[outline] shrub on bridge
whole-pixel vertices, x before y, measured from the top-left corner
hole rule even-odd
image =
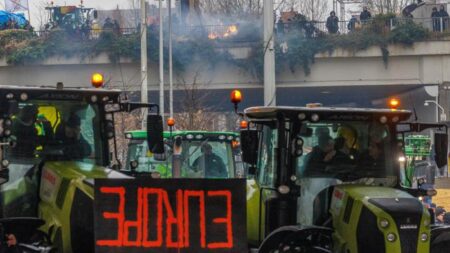
[[[384,61],[387,65],[389,53],[388,44],[398,44],[411,45],[415,42],[428,39],[430,33],[424,28],[412,22],[390,21],[394,16],[389,14],[377,16],[360,30],[346,34],[336,35],[326,35],[314,27],[313,36],[305,31],[311,28],[311,22],[302,21],[296,29],[292,29],[281,37],[277,37],[275,48],[278,74],[287,68],[294,72],[299,66],[307,76],[311,71],[310,66],[314,63],[315,57],[318,53],[326,52],[331,53],[338,47],[356,52],[375,46],[380,48]],[[140,34],[138,33],[121,36],[112,32],[103,32],[98,39],[87,39],[79,34],[69,33],[62,30],[54,30],[37,36],[31,32],[18,30],[0,31],[0,57],[4,57],[9,64],[20,64],[43,60],[52,56],[70,57],[75,56],[83,58],[96,56],[102,53],[108,54],[111,62],[118,62],[122,56],[137,61],[140,57]],[[173,47],[173,66],[175,71],[183,71],[194,61],[206,62],[204,64],[213,67],[219,62],[228,62],[252,74],[261,80],[263,79],[263,67],[264,51],[268,49],[262,42],[260,36],[252,36],[261,42],[253,43],[253,50],[247,59],[233,59],[223,48],[227,40],[220,41],[210,40],[193,35],[188,35],[180,39],[175,39]],[[159,31],[152,29],[148,29],[148,51],[149,61],[159,62]],[[168,62],[168,48],[165,47],[164,60]],[[259,34],[260,27],[256,25],[252,34]],[[243,31],[252,29],[248,23]],[[392,24],[397,26],[393,29],[389,29]]]

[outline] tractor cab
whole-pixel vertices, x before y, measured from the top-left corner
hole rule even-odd
[[[156,173],[163,178],[169,178],[174,176],[194,178],[232,178],[244,176],[244,169],[240,154],[239,141],[239,137],[237,133],[229,132],[191,131],[168,131],[164,132],[164,140],[166,147],[167,159],[164,161],[157,161],[149,150],[146,142],[147,134],[145,131],[129,131],[125,135],[129,141],[127,159],[125,170],[128,173],[139,175],[151,175]]]
[[[325,252],[428,252],[432,238],[430,225],[432,218],[427,208],[416,198],[429,192],[418,189],[408,188],[402,183],[405,167],[404,141],[397,137],[409,124],[403,124],[404,129],[398,129],[399,124],[410,118],[411,112],[403,110],[347,108],[330,108],[315,106],[313,107],[255,107],[244,110],[244,114],[249,120],[249,127],[241,131],[241,141],[243,153],[243,160],[249,164],[251,177],[247,186],[249,242],[259,246],[259,252],[284,252],[285,248],[296,249],[300,252],[321,248]],[[440,154],[448,154],[442,145],[442,150],[435,150]]]
[[[115,112],[130,112],[139,108],[148,108],[147,125],[152,134],[147,140],[151,150],[155,153],[163,153],[162,130],[162,119],[158,112],[158,106],[153,104],[131,103],[127,101],[120,101],[121,92],[117,90],[64,88],[60,83],[57,88],[45,87],[28,87],[0,86],[0,143],[2,168],[0,175],[4,182],[0,187],[0,218],[35,217],[45,220],[42,230],[48,234],[60,252],[93,252],[94,247],[93,222],[93,184],[95,178],[125,178],[130,177],[119,172],[119,165],[112,162],[112,154],[117,153],[113,141],[115,137],[114,116]]]
[[[86,8],[83,6],[50,6],[45,8],[49,14],[49,21],[45,26],[47,30],[58,28],[65,29],[71,31],[75,31],[90,30],[92,20],[97,18],[97,11],[92,8]]]

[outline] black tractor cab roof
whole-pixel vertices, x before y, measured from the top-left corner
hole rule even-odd
[[[116,90],[97,88],[99,89],[91,88],[67,88],[60,86],[57,89],[57,86],[52,87],[48,86],[0,86],[0,98],[4,99],[11,100],[17,99],[18,100],[22,99],[26,97],[26,100],[73,100],[71,101],[83,100],[92,101],[95,94],[95,101],[99,101],[108,102],[106,101],[118,102],[119,95],[121,94],[121,90]]]
[[[351,121],[364,121],[371,120],[385,116],[388,120],[396,118],[395,122],[408,120],[412,114],[411,111],[405,110],[362,108],[350,108],[328,107],[296,107],[282,106],[268,107],[263,106],[259,107],[255,107],[247,108],[244,112],[247,117],[253,120],[275,120],[281,116],[288,119],[310,120],[313,115],[317,115],[313,121],[322,120],[333,120],[340,121],[338,120]],[[318,115],[319,119],[316,118]]]

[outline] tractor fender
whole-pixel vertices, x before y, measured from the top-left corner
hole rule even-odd
[[[268,235],[264,240],[258,250],[259,253],[267,253],[272,249],[277,248],[282,241],[288,237],[294,236],[298,238],[307,237],[313,233],[322,233],[331,237],[333,231],[331,228],[315,226],[303,226],[299,225],[297,226],[287,226],[281,227],[275,230]]]
[[[430,252],[433,253],[441,253],[448,252],[448,250],[450,246],[450,226],[437,226],[432,228],[431,233],[431,247]]]
[[[431,228],[431,243],[440,237],[440,235],[448,233],[450,234],[450,226],[446,225],[438,225]]]

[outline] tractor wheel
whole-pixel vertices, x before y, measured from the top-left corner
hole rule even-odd
[[[307,236],[303,236],[299,237],[298,233],[293,233],[286,237],[278,246],[278,248],[271,250],[270,253],[331,253],[331,247],[329,243],[328,236],[323,235],[319,233],[313,233]],[[263,251],[259,253],[264,253]]]
[[[449,252],[450,244],[450,232],[446,232],[437,236],[431,243],[431,248],[430,253],[447,253]]]

